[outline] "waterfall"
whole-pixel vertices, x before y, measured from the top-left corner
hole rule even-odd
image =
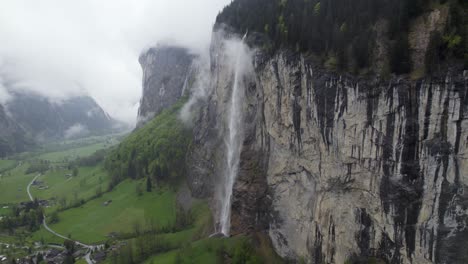
[[[225,139],[226,155],[224,176],[225,176],[222,195],[220,219],[221,233],[226,236],[229,236],[230,230],[230,221],[233,187],[238,173],[241,149],[242,149],[243,133],[242,97],[244,92],[241,81],[243,68],[242,70],[243,63],[241,63],[245,52],[243,42],[247,34],[246,33],[236,48],[236,53],[234,73],[234,79],[228,115],[228,130]]]
[[[190,77],[192,72],[192,68],[190,68],[189,71],[188,71],[185,79],[184,82],[181,94],[182,98],[185,95],[189,81],[189,77]]]

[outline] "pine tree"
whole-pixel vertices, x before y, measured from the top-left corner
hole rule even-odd
[[[151,192],[152,190],[152,184],[150,176],[147,177],[146,186],[147,192]]]

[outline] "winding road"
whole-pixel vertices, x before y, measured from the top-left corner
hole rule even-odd
[[[81,246],[87,249],[87,254],[85,255],[85,259],[88,264],[93,264],[96,262],[95,261],[91,259],[91,251],[98,248],[102,247],[102,245],[92,246],[94,245],[88,245],[75,240],[71,240],[77,245]],[[70,240],[70,238],[67,237],[56,232],[50,228],[47,224],[46,220],[46,216],[44,213],[43,217],[43,221],[42,223],[45,229],[52,234],[56,236],[66,240]],[[34,182],[41,174],[37,174],[33,179],[28,185],[27,187],[27,191],[30,201],[34,201],[34,199],[30,191],[30,187]]]
[[[30,192],[30,188],[31,186],[38,177],[42,175],[40,173],[36,175],[33,179],[28,185],[27,187],[27,191],[30,201],[34,201],[32,194]]]

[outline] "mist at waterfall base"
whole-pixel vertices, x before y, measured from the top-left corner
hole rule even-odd
[[[232,78],[230,86],[221,89],[230,89],[224,93],[228,111],[224,114],[223,119],[224,128],[220,132],[224,142],[224,155],[223,166],[219,180],[215,191],[218,204],[215,235],[230,236],[231,212],[231,208],[233,192],[233,188],[239,171],[240,156],[244,137],[244,122],[243,113],[244,91],[245,89],[244,80],[247,75],[253,72],[252,59],[253,53],[241,38],[236,38],[222,39],[221,49],[218,54],[211,54],[211,56],[216,56],[218,60],[225,60],[219,63],[228,66]],[[189,99],[182,109],[180,115],[181,120],[191,126],[195,125],[192,120],[199,105],[205,103],[207,98],[211,95],[216,88],[212,78],[210,54],[206,53],[201,55],[194,63],[192,68],[196,71],[194,83],[190,88]],[[217,32],[220,36],[225,34]]]

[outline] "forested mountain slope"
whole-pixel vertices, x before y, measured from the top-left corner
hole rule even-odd
[[[434,1],[430,0],[400,0],[396,1],[382,0],[306,0],[280,0],[276,1],[262,0],[236,0],[225,8],[217,17],[217,23],[230,25],[238,34],[243,34],[247,31],[265,33],[271,40],[265,47],[272,49],[288,47],[296,51],[311,52],[325,60],[329,60],[332,66],[344,71],[357,72],[364,68],[375,68],[375,60],[382,60],[379,50],[380,46],[385,45],[385,64],[379,69],[387,74],[391,72],[399,74],[410,72],[415,65],[425,61],[428,67],[427,71],[436,70],[441,62],[448,60],[468,61],[467,1],[451,0]],[[411,58],[414,48],[410,45],[416,36],[412,35],[415,24],[420,23],[421,15],[425,21],[429,20],[429,27],[438,27],[437,31],[423,37],[426,45],[430,44],[430,51],[416,61]]]

